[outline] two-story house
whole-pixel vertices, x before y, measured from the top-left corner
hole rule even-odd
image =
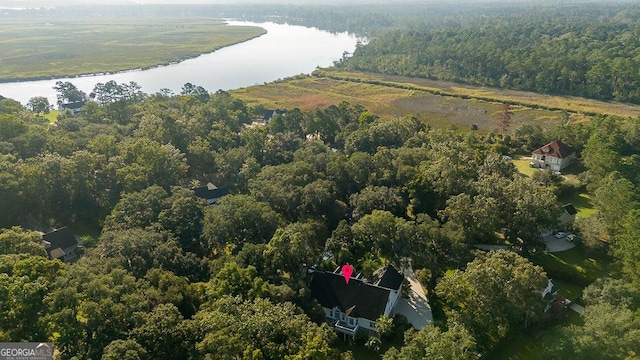
[[[352,276],[348,284],[338,268],[333,272],[315,271],[310,286],[313,297],[323,306],[327,322],[338,332],[354,337],[360,328],[375,334],[375,322],[382,316],[390,316],[398,301],[401,296],[401,290],[404,277],[390,264],[375,273],[370,282],[360,275]]]
[[[554,171],[560,171],[568,166],[575,157],[575,151],[573,148],[559,140],[556,140],[533,151],[530,166],[543,169],[551,168]]]
[[[59,259],[64,262],[68,263],[76,261],[80,257],[79,248],[79,243],[77,238],[73,234],[69,228],[65,226],[65,227],[51,231],[42,235],[42,243],[47,253],[49,259]]]

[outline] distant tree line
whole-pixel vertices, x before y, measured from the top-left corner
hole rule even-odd
[[[341,64],[348,69],[444,80],[489,86],[557,94],[573,95],[605,100],[640,103],[640,13],[637,6],[621,7],[606,10],[597,4],[581,8],[544,9],[488,18],[484,23],[469,27],[432,30],[414,30],[400,29],[387,32],[373,39],[366,45],[360,44],[351,59]]]

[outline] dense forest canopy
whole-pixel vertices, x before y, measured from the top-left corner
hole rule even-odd
[[[351,59],[342,65],[351,69],[428,78],[546,93],[573,95],[605,100],[640,103],[640,64],[637,41],[640,37],[640,9],[636,6],[619,6],[589,5],[534,9],[506,15],[492,16],[481,23],[466,27],[432,30],[414,30],[400,29],[387,32],[372,39],[368,44],[359,46]]]
[[[52,124],[44,116],[49,106],[36,96],[26,106],[0,96],[0,341],[52,341],[61,359],[354,359],[358,350],[369,349],[369,356],[387,359],[463,359],[492,358],[501,347],[521,334],[554,333],[538,350],[540,358],[636,358],[640,353],[640,119],[601,115],[548,128],[530,124],[497,132],[438,130],[412,116],[382,118],[354,102],[346,101],[309,111],[292,108],[260,126],[266,107],[252,106],[224,91],[212,93],[197,85],[185,84],[180,94],[142,92],[138,84],[98,83],[89,95],[67,82],[55,84],[60,101],[85,101],[80,114],[64,110]],[[638,6],[633,4],[583,5],[505,5],[501,8],[479,4],[451,11],[450,5],[350,7],[337,15],[331,7],[240,8],[250,17],[280,14],[279,21],[291,21],[370,36],[369,43],[360,45],[353,57],[338,64],[348,68],[635,102],[638,95]],[[361,332],[345,343],[327,323],[321,305],[312,297],[309,285],[312,270],[332,270],[347,262],[369,279],[382,265],[404,266],[407,256],[432,305],[435,321],[420,330],[411,329],[404,317],[378,319],[374,338]],[[541,234],[556,229],[563,198],[591,199],[594,211],[575,220],[576,253],[590,262],[614,262],[610,271],[596,277],[587,269],[550,262]],[[571,175],[535,170],[528,176],[517,170],[511,156],[530,155],[532,151],[558,138],[577,151]],[[73,264],[48,259],[39,232],[67,225],[82,237],[83,256]],[[548,303],[540,296],[550,277],[582,292],[583,316],[567,325],[562,311],[543,312]],[[229,191],[212,205],[195,196],[194,188],[210,183]],[[123,12],[125,7],[97,7],[70,11]],[[209,15],[209,6],[186,6],[183,11]],[[478,252],[476,244],[503,246],[509,250]],[[175,6],[157,6],[138,11],[159,12],[175,11]]]
[[[125,353],[153,359],[194,358],[338,358],[336,335],[327,327],[303,277],[310,263],[327,270],[347,261],[368,276],[385,263],[398,264],[408,255],[431,297],[440,299],[441,316],[437,323],[417,332],[409,331],[402,346],[403,322],[393,323],[397,344],[384,358],[420,358],[419,352],[450,353],[455,359],[485,353],[522,327],[525,312],[535,314],[544,306],[537,294],[546,280],[545,271],[525,258],[542,250],[541,233],[554,225],[558,210],[557,195],[579,189],[545,177],[522,178],[502,154],[535,148],[559,137],[579,149],[587,169],[580,178],[593,192],[603,215],[593,219],[603,224],[626,279],[616,286],[627,289],[629,299],[638,299],[637,288],[627,285],[638,280],[635,224],[638,206],[640,125],[636,119],[597,117],[591,122],[550,129],[532,127],[515,130],[511,135],[459,133],[434,129],[410,116],[383,120],[357,104],[344,103],[307,112],[292,108],[263,127],[248,125],[263,114],[264,107],[252,108],[222,90],[211,95],[188,83],[180,95],[142,93],[134,84],[110,84],[123,95],[93,97],[78,115],[63,112],[51,126],[36,108],[29,110],[11,99],[0,100],[0,242],[3,273],[0,277],[0,339],[4,341],[52,340],[63,358],[117,358]],[[33,228],[67,225],[77,229],[91,229],[84,238],[85,256],[73,265],[47,260]],[[193,196],[192,186],[210,181],[231,191],[211,207]],[[634,318],[635,300],[622,304],[606,302],[593,308],[594,315],[607,310],[613,322]],[[479,257],[471,248],[478,242],[515,244],[515,252],[498,252]],[[486,287],[509,289],[524,296],[506,304],[499,294],[485,293],[486,299],[471,295]],[[622,349],[636,352],[637,319],[618,331],[629,340]],[[586,351],[598,341],[572,342],[564,338],[557,351]],[[60,83],[60,97],[75,95],[73,83]],[[503,275],[490,284],[477,281],[499,268]],[[468,299],[468,306],[461,307],[458,299]],[[104,92],[106,84],[98,84],[95,90]],[[587,322],[586,327],[608,326]],[[526,321],[540,321],[533,314]],[[158,346],[157,339],[171,339]]]

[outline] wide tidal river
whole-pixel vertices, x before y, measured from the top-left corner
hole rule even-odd
[[[52,88],[58,80],[69,81],[88,94],[92,91],[95,84],[114,80],[119,83],[137,82],[145,93],[154,93],[165,87],[178,94],[183,85],[188,82],[203,87],[211,92],[234,89],[272,81],[300,74],[310,74],[317,66],[325,67],[340,59],[345,51],[354,52],[358,38],[345,33],[333,34],[313,28],[269,23],[257,23],[229,21],[230,25],[258,26],[267,30],[267,34],[245,42],[237,44],[175,64],[144,70],[138,70],[106,75],[96,75],[48,80],[0,83],[0,95],[17,100],[24,104],[33,96],[46,96],[52,104],[56,103],[55,92]]]

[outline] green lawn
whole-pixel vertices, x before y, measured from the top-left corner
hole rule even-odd
[[[574,283],[562,280],[563,279],[555,279],[554,277],[553,282],[559,290],[559,295],[563,296],[570,300],[574,300],[580,297],[582,293],[583,287]]]
[[[59,116],[59,111],[57,110],[53,110],[46,114],[45,117],[49,122],[50,123],[54,123],[57,119],[58,114]]]
[[[130,18],[120,18],[54,19],[31,18],[3,20],[0,24],[0,80],[9,81],[44,78],[93,73],[112,72],[140,68],[145,68],[184,60],[262,35],[267,31],[259,27],[237,26],[226,26],[222,20],[198,17]]]
[[[577,217],[587,217],[596,213],[597,211],[594,206],[591,195],[583,191],[569,194],[558,199],[561,204],[572,203],[578,212]],[[514,158],[513,163],[516,167],[518,172],[528,177],[532,177],[534,173],[541,170],[529,166],[530,158]],[[578,181],[575,175],[570,175],[566,178],[570,181]]]
[[[581,217],[587,217],[592,215],[596,213],[597,211],[594,206],[591,195],[590,195],[585,192],[580,192],[578,193],[573,193],[563,197],[559,198],[559,201],[564,204],[571,203],[575,207],[578,212],[576,216]]]
[[[586,255],[580,246],[563,252],[539,254],[531,257],[530,260],[544,268],[550,278],[560,280],[583,287],[602,277],[609,276],[613,270],[610,259],[606,258],[596,258]]]
[[[566,316],[562,324],[559,324],[545,330],[540,337],[536,338],[533,334],[526,334],[522,332],[496,346],[492,352],[486,357],[487,359],[506,360],[544,360],[543,351],[554,343],[563,327],[569,326],[570,324],[574,324],[578,325],[582,324],[582,319],[580,315],[568,309],[565,314]]]
[[[518,159],[514,159],[513,162],[517,169],[519,173],[523,174],[529,177],[532,177],[535,172],[540,170],[536,168],[530,167],[529,164],[531,160],[530,158],[520,158]]]

